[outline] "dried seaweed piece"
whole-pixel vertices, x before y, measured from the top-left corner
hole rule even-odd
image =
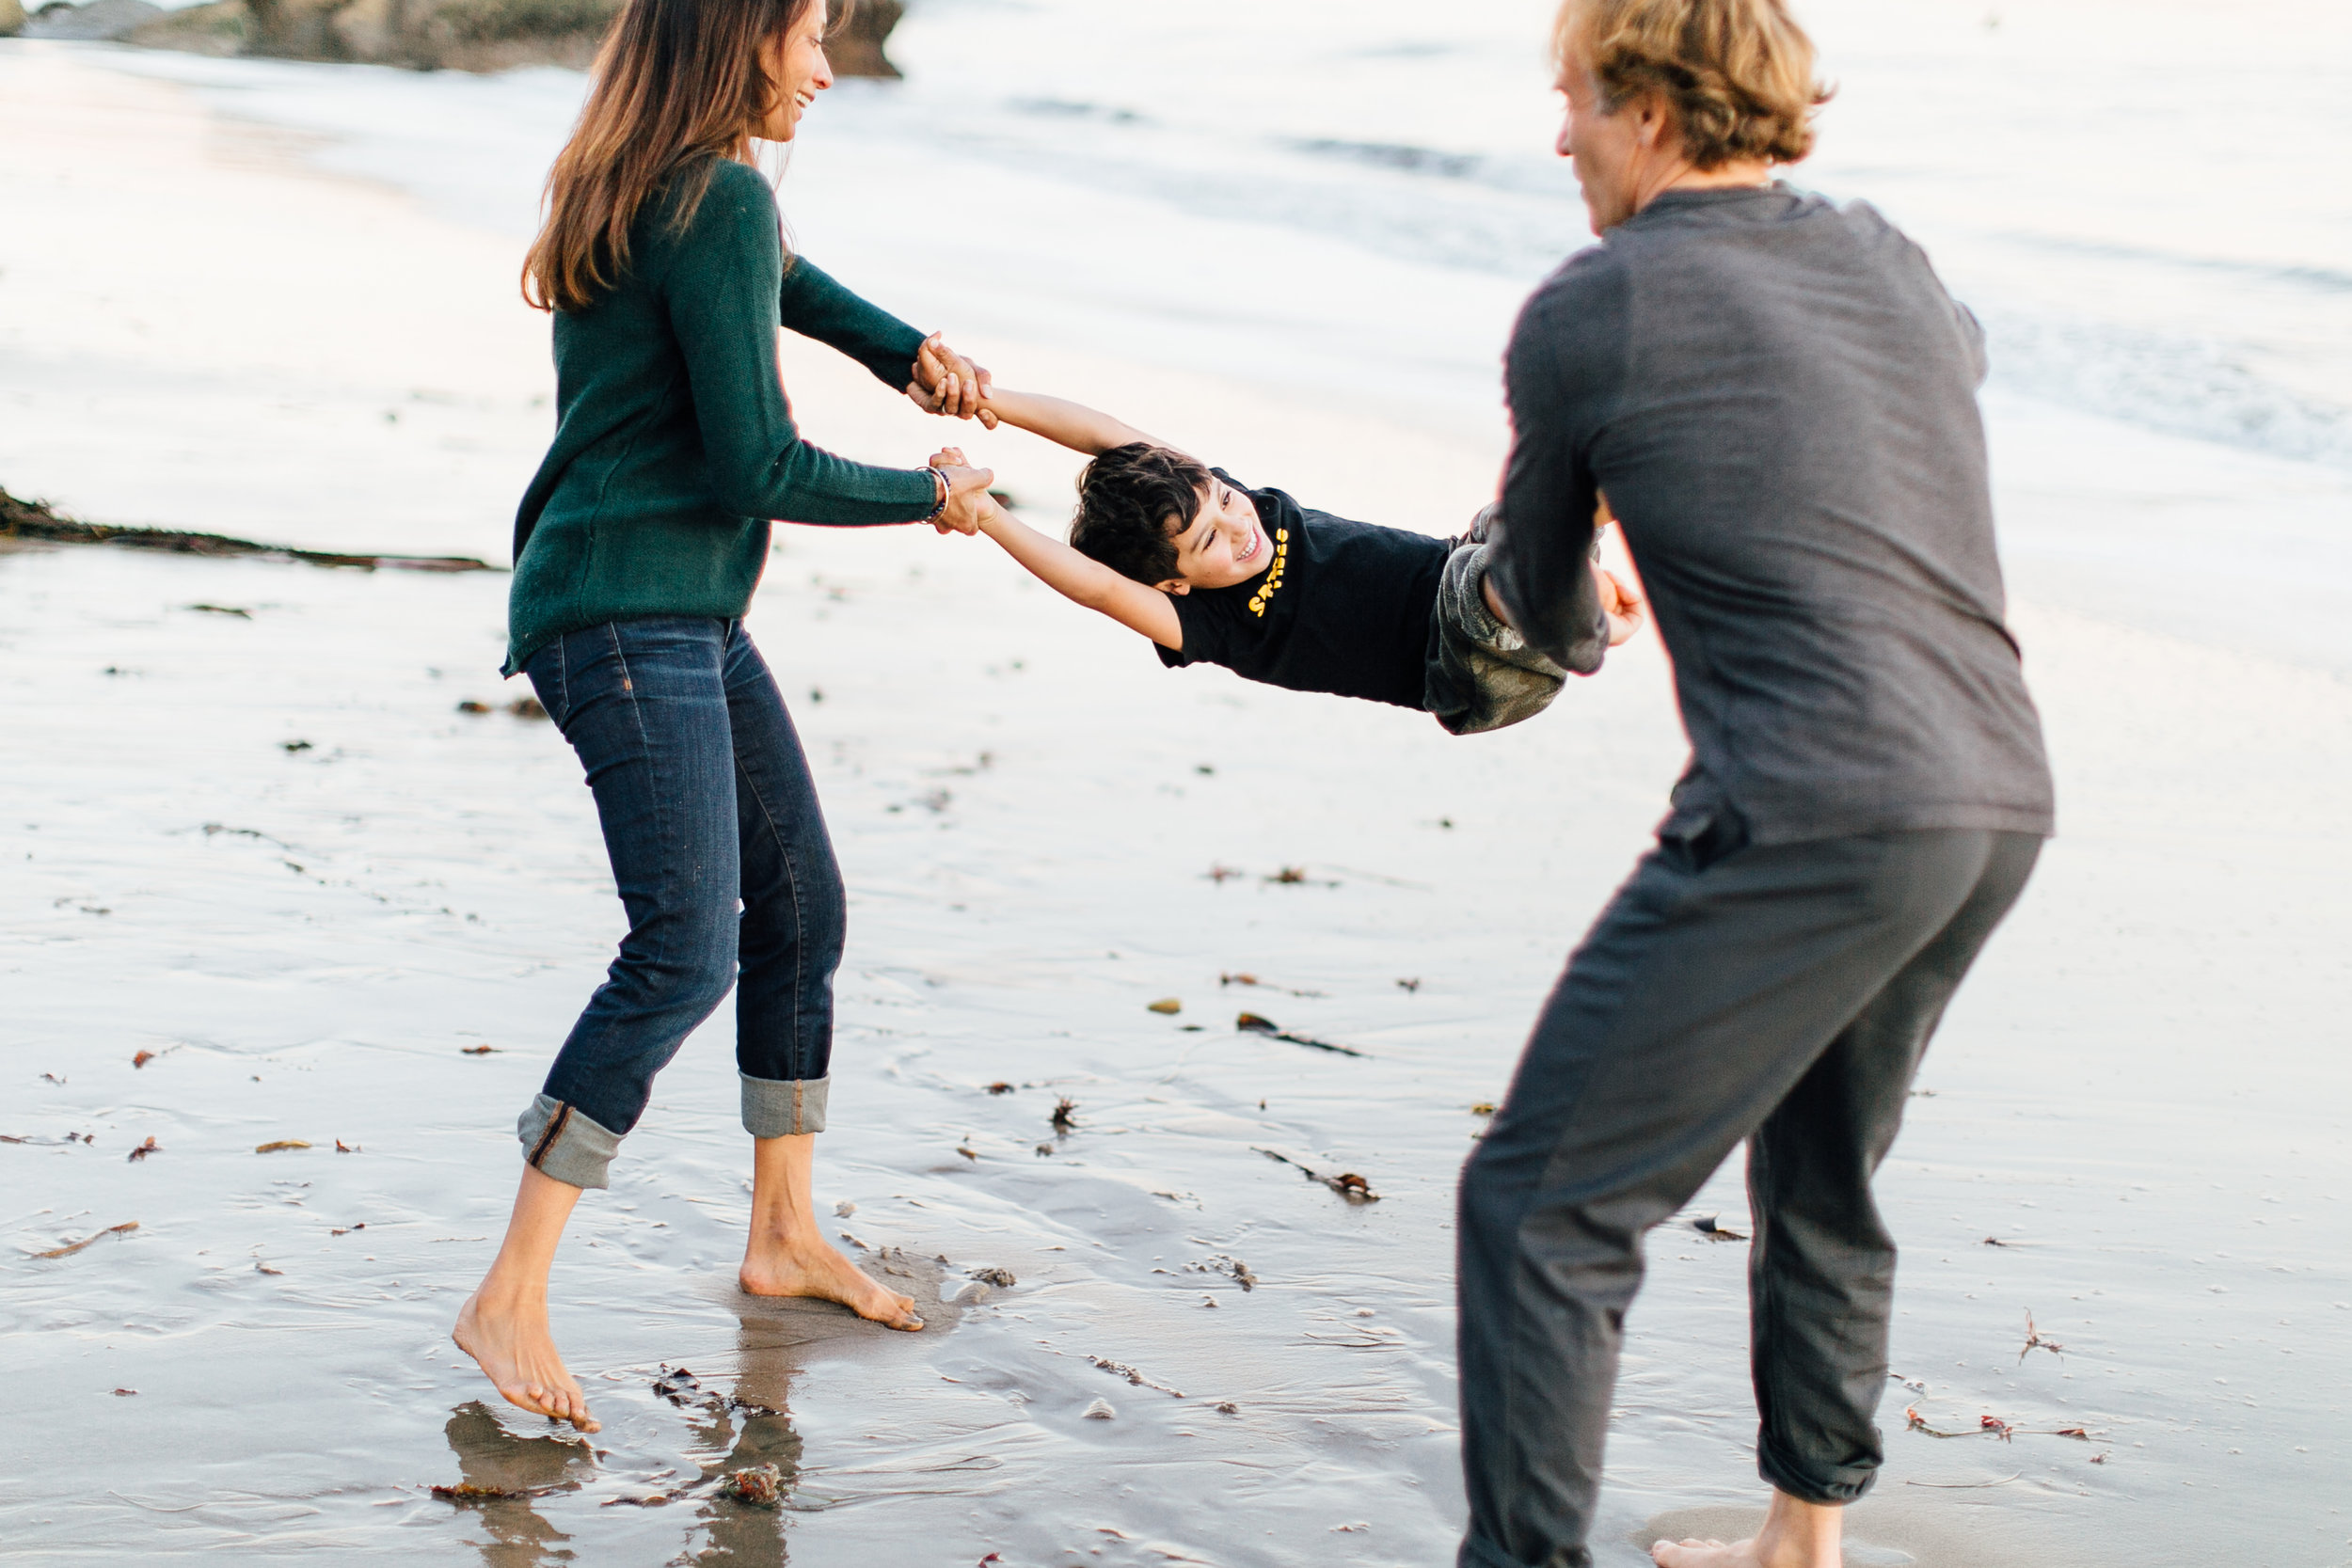
[[[39,1259],[58,1259],[73,1255],[109,1235],[127,1233],[139,1228],[139,1222],[130,1221],[107,1227],[81,1241],[32,1255]]]
[[[256,1264],[256,1272],[263,1275],[279,1276],[283,1275],[283,1271],[270,1266],[257,1259]]]
[[[460,1048],[461,1053],[478,1055],[482,1055],[495,1053],[495,1048],[487,1044],[480,1044],[472,1046]]]
[[[455,705],[455,711],[464,714],[475,716],[486,715],[492,711],[489,705],[479,700],[468,699],[459,701]]]
[[[1367,1058],[1368,1053],[1355,1048],[1320,1039],[1282,1029],[1272,1021],[1254,1013],[1244,1011],[1237,1016],[1235,1027],[1238,1032],[1254,1033],[1307,1047],[1353,1057]]]
[[[361,1147],[356,1144],[345,1146],[339,1137],[335,1142],[335,1148],[338,1153],[355,1154],[363,1151]]]
[[[1410,993],[1416,993],[1423,982],[1420,977],[1406,978],[1401,976],[1395,980],[1395,985]]]
[[[1014,1092],[1015,1085],[1009,1082],[998,1081],[985,1085],[986,1092],[993,1096],[999,1096]]]
[[[2064,1345],[2041,1336],[2035,1326],[2032,1315],[2029,1309],[2026,1313],[2026,1338],[2020,1351],[2019,1361],[2021,1365],[2031,1350],[2038,1348],[2062,1355]]]
[[[1264,879],[1269,882],[1285,885],[1293,885],[1304,883],[1308,879],[1304,866],[1285,866]]]
[[[131,1064],[135,1068],[143,1068],[146,1063],[155,1058],[157,1053],[149,1050],[142,1049],[135,1053]]]
[[[266,1142],[256,1147],[255,1152],[259,1154],[294,1149],[307,1149],[312,1147],[308,1141],[294,1139],[281,1139]]]
[[[351,1231],[366,1228],[366,1222],[358,1222],[348,1227],[332,1228],[329,1234],[339,1237]]]
[[[1074,1131],[1074,1113],[1077,1108],[1075,1101],[1068,1097],[1060,1097],[1051,1116],[1051,1124],[1057,1132],[1066,1133]]]
[[[138,1393],[137,1389],[119,1386],[112,1390],[112,1394],[117,1397],[135,1397]]]
[[[1086,1358],[1097,1368],[1125,1379],[1131,1386],[1151,1387],[1178,1399],[1185,1398],[1182,1391],[1151,1379],[1133,1367],[1106,1358],[1089,1354]]]
[[[533,1497],[544,1495],[554,1488],[529,1489],[482,1485],[474,1482],[462,1482],[453,1484],[435,1484],[428,1489],[434,1497],[453,1501],[467,1501]]]
[[[1017,1278],[1009,1270],[997,1266],[987,1266],[967,1271],[969,1277],[997,1288],[1009,1289],[1017,1285]]]
[[[534,721],[546,721],[550,717],[544,705],[533,696],[525,695],[505,705],[505,711],[517,718]]]
[[[163,1151],[162,1147],[153,1135],[149,1135],[142,1144],[130,1151],[127,1157],[128,1161],[134,1163],[141,1161],[151,1154]]]
[[[1252,1146],[1259,1152],[1269,1158],[1301,1171],[1304,1176],[1327,1187],[1352,1203],[1379,1202],[1379,1195],[1371,1188],[1366,1179],[1356,1173],[1348,1172],[1333,1175],[1322,1173],[1289,1156],[1263,1147]]]
[[[730,1473],[720,1483],[717,1495],[751,1506],[772,1509],[780,1506],[783,1495],[783,1479],[779,1468],[774,1463],[742,1468]]]
[[[1255,974],[1244,971],[1220,974],[1220,986],[1240,985],[1280,991],[1291,996],[1317,999],[1327,998],[1327,993],[1320,990],[1285,987],[1264,981]]]

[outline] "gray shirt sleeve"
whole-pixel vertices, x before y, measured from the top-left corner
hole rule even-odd
[[[1615,260],[1596,249],[1571,260],[1531,298],[1521,313],[1506,355],[1506,395],[1515,436],[1490,540],[1488,572],[1513,623],[1531,645],[1568,671],[1587,675],[1600,669],[1608,647],[1607,629],[1590,563],[1598,493],[1590,454],[1593,441],[1624,381],[1626,351],[1625,279]]]

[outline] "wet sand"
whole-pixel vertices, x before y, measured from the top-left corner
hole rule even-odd
[[[619,932],[589,799],[558,736],[495,705],[504,581],[47,549],[0,554],[0,1079],[1,1363],[22,1415],[0,1439],[0,1530],[26,1561],[153,1560],[203,1551],[489,1564],[599,1561],[1443,1562],[1457,1528],[1449,1224],[1454,1175],[1563,956],[1638,851],[1682,756],[1662,664],[1645,641],[1529,726],[1457,741],[1417,716],[1161,670],[1136,639],[1050,599],[980,541],[787,529],[751,618],[809,745],[852,894],[834,1112],[818,1175],[843,1245],[911,1272],[934,1327],[909,1338],[734,1291],[748,1174],[724,1015],[691,1040],[558,1263],[556,1331],[606,1425],[583,1442],[502,1408],[445,1335],[501,1225],[516,1165],[510,1128]],[[1881,1191],[1905,1251],[1884,1482],[1854,1517],[1855,1564],[2230,1560],[2307,1566],[2352,1561],[2337,1460],[2352,1432],[2336,1370],[2352,1317],[2343,996],[2352,851],[2337,805],[2352,756],[2352,690],[2332,675],[2026,597],[2015,616],[2059,766],[2064,834],[1946,1024]],[[1656,1235],[1616,1408],[1603,1560],[1754,1502],[1740,1245],[1681,1225]],[[1001,339],[986,356],[1130,417],[1340,511],[1406,522],[1466,512],[1491,479],[1491,451],[1226,384]],[[431,530],[397,513],[403,462],[363,420],[302,451],[349,508],[272,535],[295,543],[494,553],[532,384],[476,336],[485,384],[516,420]],[[231,515],[246,476],[269,489],[269,426],[245,419],[276,372],[220,351],[220,438],[185,447],[193,516],[102,447],[69,464],[21,420],[0,455],[101,518],[270,531]],[[879,458],[941,435],[850,372],[796,354],[787,374],[828,441]],[[1003,435],[969,444],[1049,523],[1068,463]],[[716,1498],[719,1474],[775,1462],[790,1483],[776,1513]],[[429,308],[472,286],[455,266],[374,332],[456,333]],[[1365,1054],[1343,1056],[1234,1029],[1243,1009]],[[1736,1166],[1691,1210],[1744,1232]],[[2050,483],[2057,448],[2010,445],[2006,472]],[[1298,1169],[1366,1177],[1380,1201],[1353,1204]],[[978,1269],[1015,1278],[951,1309]],[[1401,483],[1354,460],[1391,452]],[[437,1497],[462,1483],[526,1496]]]

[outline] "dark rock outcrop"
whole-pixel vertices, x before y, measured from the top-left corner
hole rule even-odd
[[[584,68],[591,60],[621,0],[215,0],[211,3],[160,14],[127,36],[135,44],[205,54],[401,65],[421,70],[453,69],[483,71],[542,64]],[[860,0],[827,46],[839,74],[895,77],[899,74],[883,53],[883,42],[902,13],[901,0]],[[92,6],[145,5],[147,0],[92,0]]]
[[[74,5],[69,0],[55,0],[23,22],[22,35],[27,38],[75,40],[109,40],[121,39],[163,16],[162,8],[145,0],[91,0],[86,5]]]

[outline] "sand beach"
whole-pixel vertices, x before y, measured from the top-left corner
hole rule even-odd
[[[1654,638],[1517,730],[1454,740],[1424,717],[1161,669],[1136,639],[1058,602],[982,540],[784,528],[750,618],[806,739],[851,894],[833,1111],[817,1174],[840,1244],[920,1299],[931,1327],[909,1337],[736,1290],[746,1170],[726,1011],[691,1039],[557,1265],[555,1329],[605,1424],[582,1439],[501,1406],[446,1333],[503,1224],[516,1161],[511,1130],[621,928],[590,800],[563,740],[500,679],[505,575],[342,569],[93,547],[0,546],[0,1358],[19,1413],[0,1435],[0,1539],[24,1562],[167,1560],[202,1552],[435,1563],[1426,1564],[1450,1560],[1459,1524],[1450,1230],[1454,1176],[1566,951],[1645,844],[1686,750]],[[2068,46],[2099,10],[2086,0],[2039,20],[1922,12],[1910,35],[1821,7],[1870,153],[1831,141],[1821,180],[1870,186],[1985,307],[2019,370],[1986,394],[2015,622],[2058,768],[2062,835],[1946,1022],[1879,1190],[1904,1250],[1884,1477],[1850,1527],[1859,1565],[2352,1564],[2344,1346],[2352,1342],[2352,1069],[2344,1048],[2352,873],[2341,781],[2352,771],[2352,298],[2323,256],[2352,226],[2342,201],[2185,235],[2133,179],[2106,183],[2157,262],[2106,260],[2112,304],[2082,309],[2085,230],[2030,168],[2000,222],[1957,223],[1971,199],[1889,101],[1963,94],[1998,49]],[[1448,532],[1490,495],[1505,436],[1491,369],[1517,302],[1578,224],[1548,165],[1542,86],[1376,139],[1331,104],[1378,88],[1414,32],[1376,7],[1361,47],[1276,109],[1237,71],[1186,140],[1168,103],[1192,42],[1104,87],[1102,63],[1149,28],[1139,6],[1019,61],[1000,10],[916,7],[891,42],[908,83],[844,86],[791,156],[783,205],[809,256],[1023,386],[1079,398],[1336,513]],[[567,71],[474,77],[0,40],[0,484],[91,522],[504,563],[513,506],[551,426],[545,328],[513,287],[538,179],[580,97]],[[1738,1162],[1652,1243],[1613,1432],[1601,1560],[1629,1566],[1653,1534],[1736,1527],[1755,1500]],[[1025,436],[929,420],[842,359],[787,340],[784,375],[814,439],[856,457],[907,464],[956,438],[1043,529],[1065,519],[1074,459]],[[1476,7],[1428,68],[1454,87],[1525,54],[1545,7]],[[2136,46],[2185,71],[2194,18],[2164,7]],[[1301,6],[1258,18],[1276,66],[1319,37]],[[780,1508],[722,1497],[723,1476],[772,1463]]]

